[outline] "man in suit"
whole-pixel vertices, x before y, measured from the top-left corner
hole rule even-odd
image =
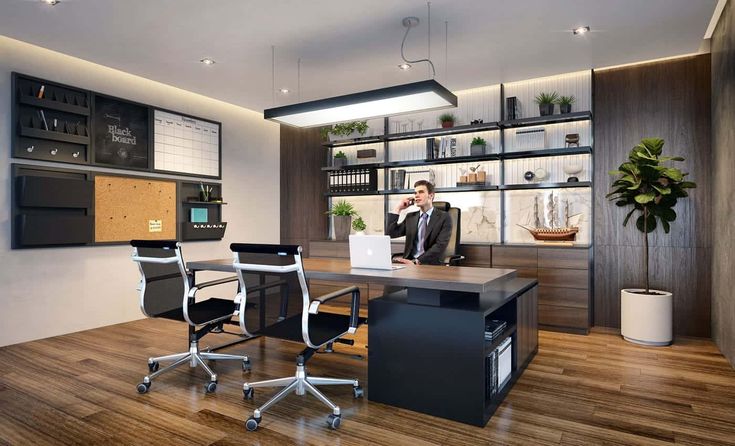
[[[452,232],[452,220],[448,213],[433,207],[434,191],[434,184],[424,180],[419,180],[414,185],[414,198],[404,198],[393,211],[386,216],[386,232],[392,239],[406,235],[405,247],[403,257],[394,259],[400,263],[411,264],[442,264],[444,257],[444,253],[449,243]],[[421,210],[409,213],[400,225],[398,221],[400,212],[409,207],[412,199]]]

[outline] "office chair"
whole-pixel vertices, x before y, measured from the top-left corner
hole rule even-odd
[[[261,422],[263,412],[292,392],[302,396],[308,391],[332,410],[326,423],[335,430],[341,423],[341,410],[314,386],[319,385],[352,385],[354,398],[362,397],[363,391],[356,379],[339,379],[307,376],[306,363],[319,348],[335,341],[344,335],[354,333],[362,321],[359,317],[359,304],[360,294],[358,286],[351,286],[317,298],[311,299],[305,277],[301,255],[302,247],[293,245],[231,244],[234,258],[233,264],[238,276],[241,290],[237,297],[243,305],[254,283],[260,288],[271,288],[269,294],[275,295],[286,286],[289,292],[299,296],[303,302],[301,312],[252,331],[248,326],[245,316],[240,318],[241,328],[248,336],[261,335],[305,344],[306,348],[297,356],[295,376],[256,382],[244,383],[243,390],[246,399],[253,399],[254,389],[260,387],[278,387],[283,388],[266,402],[255,410],[244,426],[250,431],[256,430]],[[348,294],[352,297],[350,316],[319,312],[320,304]]]
[[[434,207],[446,212],[449,213],[452,220],[452,232],[450,240],[444,254],[444,264],[450,266],[459,266],[461,260],[464,260],[464,256],[459,254],[460,246],[460,235],[461,211],[459,208],[450,206],[449,202],[441,201],[432,202]]]
[[[211,379],[205,386],[206,393],[216,391],[217,377],[204,360],[237,360],[242,361],[243,370],[250,370],[250,359],[246,356],[213,353],[208,351],[199,351],[199,340],[208,333],[221,329],[223,323],[227,322],[240,311],[232,299],[211,298],[196,303],[195,295],[198,290],[212,286],[237,281],[237,276],[192,285],[192,275],[186,269],[179,242],[174,241],[132,240],[133,252],[132,259],[138,264],[141,276],[139,291],[141,311],[148,317],[188,322],[189,328],[189,351],[181,353],[148,358],[149,373],[137,387],[138,393],[147,393],[154,378],[187,362],[192,367],[201,366]],[[173,363],[159,370],[159,362],[174,361]]]

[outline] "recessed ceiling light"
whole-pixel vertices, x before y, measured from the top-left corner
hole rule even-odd
[[[212,65],[216,63],[215,60],[214,60],[210,58],[204,58],[200,60],[200,62],[206,65]]]
[[[589,32],[590,31],[590,27],[588,26],[582,26],[584,27],[579,27],[572,30],[573,34],[576,35],[583,35]]]
[[[52,6],[54,6],[60,2],[62,0],[41,0],[42,2]]]
[[[287,94],[291,91],[287,88],[281,88],[280,87],[279,92],[283,94]]]
[[[403,63],[398,65],[398,68],[405,71],[411,68],[411,65],[407,63]]]

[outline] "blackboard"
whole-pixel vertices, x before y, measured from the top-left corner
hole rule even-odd
[[[93,122],[94,148],[94,164],[107,165],[132,168],[149,169],[149,107],[125,101],[96,94],[94,98],[94,118]]]

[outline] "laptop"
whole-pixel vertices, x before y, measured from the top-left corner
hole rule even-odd
[[[352,268],[378,269],[381,270],[397,270],[405,267],[405,265],[396,265],[392,264],[390,236],[384,235],[350,235],[349,239],[350,259]]]

